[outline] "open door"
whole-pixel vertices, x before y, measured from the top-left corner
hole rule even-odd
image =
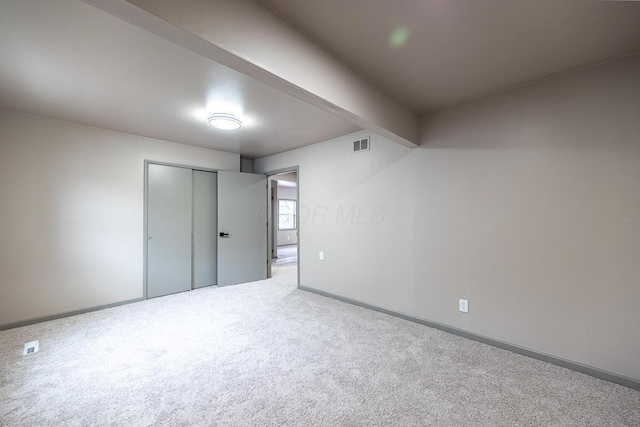
[[[218,286],[222,286],[267,279],[267,274],[267,186],[266,175],[218,171]]]

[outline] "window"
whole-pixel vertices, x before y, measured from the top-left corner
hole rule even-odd
[[[278,223],[278,230],[292,230],[296,229],[296,210],[297,200],[282,199],[278,199],[278,214],[279,218]]]

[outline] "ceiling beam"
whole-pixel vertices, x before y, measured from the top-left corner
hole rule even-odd
[[[408,147],[418,147],[419,120],[417,114],[377,87],[260,2],[246,0],[82,0],[130,23],[274,88],[324,110],[338,114],[358,126],[386,137]]]

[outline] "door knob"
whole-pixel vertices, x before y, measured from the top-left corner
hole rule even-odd
[[[229,238],[230,234],[229,233],[221,232],[220,231],[219,236],[222,238]]]

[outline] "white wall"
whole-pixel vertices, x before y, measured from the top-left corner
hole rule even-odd
[[[277,246],[297,244],[297,230],[277,230]],[[278,189],[278,199],[298,200],[297,189],[289,187],[279,186]],[[278,209],[278,205],[276,202],[276,209]]]
[[[0,325],[139,298],[143,296],[143,225],[144,159],[148,160],[234,171],[240,169],[238,155],[113,132],[100,129],[6,112],[0,112]]]
[[[301,284],[409,315],[430,320],[640,380],[640,198],[640,55],[445,109],[424,117],[423,147],[411,150],[371,134],[371,152],[351,154],[351,141],[366,133],[360,133],[254,161],[257,173],[299,165],[299,188],[307,211],[301,213]],[[458,298],[469,299],[470,311],[467,315],[457,311]],[[318,261],[318,251],[324,251],[325,261]]]

